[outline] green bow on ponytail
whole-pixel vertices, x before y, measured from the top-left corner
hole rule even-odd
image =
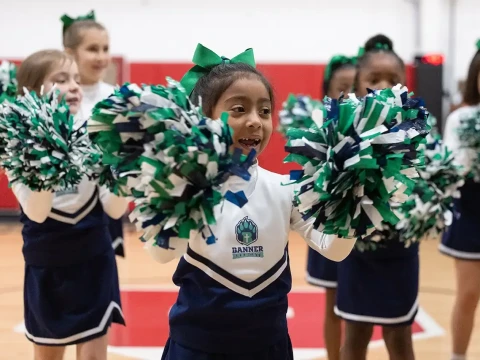
[[[363,47],[359,47],[358,54],[357,53],[357,58],[361,58],[365,53],[365,48]]]
[[[356,57],[348,57],[344,55],[336,55],[334,56],[333,56],[325,69],[324,75],[324,79],[328,81],[331,78],[332,74],[332,68],[337,65],[355,64],[356,60]]]
[[[480,52],[480,39],[478,40],[477,40],[476,44],[477,50],[479,50]]]
[[[78,21],[92,20],[94,21],[96,20],[94,10],[91,10],[88,14],[74,18],[72,18],[66,14],[64,14],[61,18],[62,23],[63,21],[63,32],[64,32],[74,23]]]
[[[254,56],[253,49],[249,48],[240,54],[231,59],[217,55],[216,53],[199,43],[196,49],[192,60],[195,65],[184,75],[180,82],[187,92],[189,94],[191,94],[198,80],[209,73],[214,67],[223,63],[244,63],[254,67],[256,66]]]
[[[391,49],[388,44],[380,43],[375,43],[375,48],[378,49],[383,50],[387,50],[387,51],[391,50]]]
[[[393,51],[393,49],[388,46],[390,45],[382,43],[381,43],[377,43],[374,45],[374,49],[376,49],[388,51]],[[365,48],[360,46],[357,57],[358,58],[362,57],[365,53]]]

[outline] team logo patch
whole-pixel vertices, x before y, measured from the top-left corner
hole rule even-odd
[[[235,228],[236,238],[239,243],[243,245],[248,246],[258,240],[258,228],[256,224],[252,220],[246,217],[237,223]]]
[[[237,247],[232,247],[232,254],[234,259],[238,258],[251,257],[263,257],[263,246],[249,246],[258,240],[258,227],[255,222],[247,217],[246,217],[237,223],[235,228],[236,240],[243,246]]]

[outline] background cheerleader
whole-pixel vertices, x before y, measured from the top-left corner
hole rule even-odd
[[[341,360],[359,360],[366,359],[367,348],[372,336],[374,325],[381,325],[383,329],[383,337],[391,360],[414,360],[413,347],[411,337],[412,332],[411,327],[418,309],[417,297],[418,293],[419,269],[418,243],[406,248],[398,239],[398,234],[393,234],[393,240],[378,243],[376,250],[364,249],[370,242],[371,238],[357,241],[357,245],[348,257],[338,265],[338,283],[335,313],[346,320],[345,333],[345,340],[341,353]],[[390,88],[397,84],[405,84],[405,67],[403,61],[393,50],[392,40],[383,35],[377,35],[367,41],[364,48],[364,53],[358,60],[357,70],[354,86],[357,96],[367,96],[367,89],[381,89]]]
[[[76,18],[72,18],[67,15],[62,16],[63,28],[63,45],[66,52],[73,56],[78,66],[80,77],[80,82],[83,92],[83,98],[80,110],[78,116],[83,119],[89,119],[93,108],[97,103],[106,98],[113,93],[114,87],[108,84],[103,81],[106,71],[111,61],[109,40],[109,36],[105,27],[96,21],[94,12],[93,11],[86,15]],[[116,255],[125,256],[123,241],[123,223],[122,218],[118,219],[109,218],[109,229]]]
[[[27,338],[34,343],[35,359],[61,360],[67,345],[77,345],[77,359],[107,359],[107,332],[112,322],[124,324],[121,306],[116,264],[104,212],[117,219],[125,212],[126,200],[115,196],[78,173],[81,182],[77,186],[66,188],[33,190],[18,177],[19,169],[9,169],[8,174],[12,189],[21,206],[22,233],[24,242],[23,251],[25,262],[24,291],[24,315]],[[74,60],[66,53],[56,50],[45,50],[33,54],[24,60],[18,71],[19,95],[23,95],[23,87],[40,96],[41,91],[47,92],[55,85],[59,92],[59,100],[64,97],[72,116],[79,111],[82,97],[77,66]],[[81,128],[84,122],[77,118],[74,128]],[[25,163],[23,172],[33,171],[32,166]],[[63,111],[52,116],[69,116]],[[31,119],[23,117],[23,121],[31,122]],[[42,147],[49,149],[47,144],[42,143]],[[26,155],[24,161],[32,161]],[[10,110],[16,111],[11,105]]]
[[[471,176],[461,189],[461,197],[455,201],[453,221],[451,225],[444,234],[439,248],[442,253],[454,258],[457,285],[455,303],[453,309],[451,321],[451,329],[453,346],[451,360],[465,360],[475,320],[475,314],[480,297],[480,231],[478,218],[480,214],[480,184]],[[480,47],[470,62],[464,95],[464,102],[466,106],[459,108],[449,115],[447,119],[444,134],[444,140],[446,145],[453,150],[457,163],[463,166],[466,174],[478,167],[478,148],[472,148],[470,144],[464,144],[458,135],[462,120],[472,119],[478,124],[480,113]],[[472,137],[479,129],[471,128]]]
[[[310,248],[308,250],[306,281],[310,284],[326,288],[326,298],[324,328],[324,338],[327,350],[329,360],[338,360],[340,355],[340,350],[342,334],[342,326],[341,319],[334,313],[334,309],[336,298],[337,276],[337,269],[338,263],[330,260],[322,256],[317,252]],[[330,61],[325,69],[323,85],[322,88],[323,94],[333,99],[338,99],[341,93],[347,94],[352,89],[356,72],[355,63],[355,58],[350,58],[343,55],[335,55]]]

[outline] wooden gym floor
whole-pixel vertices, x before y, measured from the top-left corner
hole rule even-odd
[[[416,339],[414,343],[417,360],[448,360],[450,352],[450,335],[449,328],[450,314],[454,299],[454,280],[453,261],[437,252],[437,241],[431,240],[421,244],[421,275],[419,301],[421,307],[433,321],[438,335],[432,337]],[[22,321],[23,307],[23,277],[24,265],[21,251],[22,243],[20,224],[13,222],[2,222],[0,226],[0,343],[1,349],[0,360],[21,360],[33,359],[32,346],[22,334],[13,330]],[[161,265],[153,262],[143,250],[138,235],[131,226],[126,226],[126,259],[118,259],[119,273],[121,286],[172,286],[171,277],[176,263]],[[306,255],[306,245],[301,238],[292,233],[291,238],[290,255],[293,278],[294,289],[313,289],[304,282]],[[476,329],[472,337],[469,359],[480,359],[480,313],[476,318]],[[369,351],[368,360],[389,359],[382,345],[372,347]],[[134,359],[111,353],[108,358],[112,360]],[[74,348],[69,348],[64,360],[74,359]]]

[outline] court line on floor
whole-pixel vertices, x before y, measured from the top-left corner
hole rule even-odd
[[[412,338],[414,341],[418,340],[422,340],[445,335],[445,331],[424,309],[419,308],[415,321],[420,325],[423,330],[422,332],[413,334]],[[109,352],[124,356],[127,356],[135,359],[150,360],[158,360],[161,356],[163,351],[163,347],[121,347],[109,346]],[[179,288],[173,285],[156,285],[132,284],[120,286],[123,291],[170,291],[177,292]],[[294,349],[294,355],[296,360],[311,360],[326,357],[326,350],[318,348],[316,349],[308,348],[298,349]],[[305,286],[293,289],[290,293],[322,293],[324,289]],[[384,346],[383,340],[375,340],[370,342],[369,348],[378,348]],[[25,333],[24,323],[20,323],[13,329],[17,333]]]

